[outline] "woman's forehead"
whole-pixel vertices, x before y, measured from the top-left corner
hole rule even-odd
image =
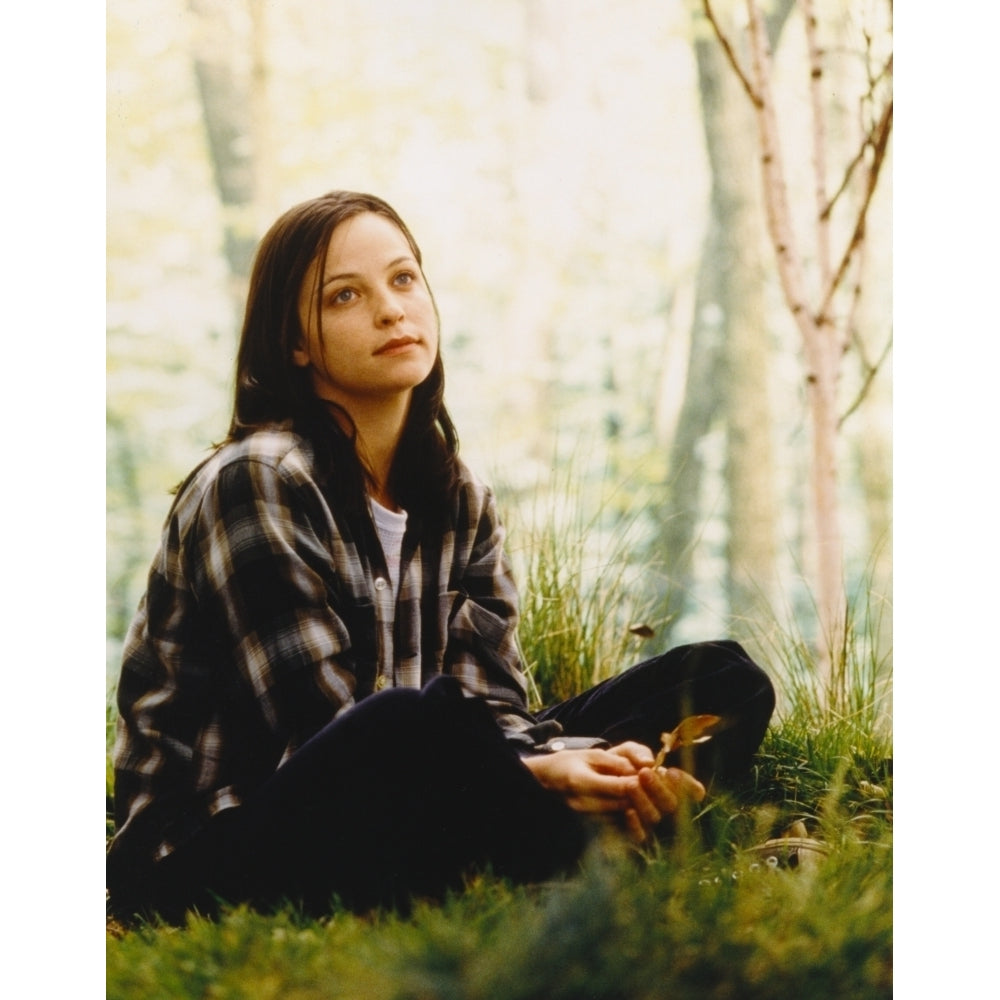
[[[339,223],[332,232],[326,249],[324,265],[324,280],[328,280],[345,267],[348,271],[361,266],[383,266],[400,257],[414,258],[414,251],[403,231],[390,219],[378,213],[364,211]]]

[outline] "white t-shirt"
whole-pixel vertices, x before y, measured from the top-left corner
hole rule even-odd
[[[388,509],[369,497],[369,502],[377,534],[385,557],[389,580],[388,587],[382,578],[374,580],[375,590],[376,616],[379,630],[379,674],[376,680],[376,691],[395,683],[394,654],[394,624],[396,604],[400,587],[400,566],[401,548],[407,521],[407,512],[396,512]]]
[[[399,571],[401,548],[407,522],[407,513],[389,510],[370,497],[369,502],[378,536],[386,559],[390,580],[394,593],[398,595],[400,582]]]

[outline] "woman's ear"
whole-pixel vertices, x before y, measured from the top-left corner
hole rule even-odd
[[[303,328],[301,311],[298,320],[300,321],[295,324],[295,329],[289,331],[294,342],[291,358],[295,366],[304,368],[309,366],[311,360],[309,352],[309,339]]]
[[[300,338],[297,344],[293,349],[292,354],[292,359],[295,366],[302,367],[308,367],[311,360],[303,338]]]

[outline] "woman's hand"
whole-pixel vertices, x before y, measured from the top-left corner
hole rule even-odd
[[[634,839],[641,842],[663,818],[676,813],[682,800],[701,801],[705,795],[705,788],[692,776],[676,768],[653,768],[654,756],[647,746],[627,741],[609,749],[563,750],[555,753],[525,758],[524,762],[543,786],[561,794],[570,807],[581,812],[597,814],[620,814],[627,830]]]

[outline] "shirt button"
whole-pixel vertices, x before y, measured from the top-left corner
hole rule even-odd
[[[377,577],[374,583],[376,590],[381,591],[385,589],[388,585],[388,581],[383,577],[379,576],[381,577]]]
[[[378,676],[376,680],[375,687],[377,691],[382,691],[388,686],[389,682],[388,677],[383,674]]]

